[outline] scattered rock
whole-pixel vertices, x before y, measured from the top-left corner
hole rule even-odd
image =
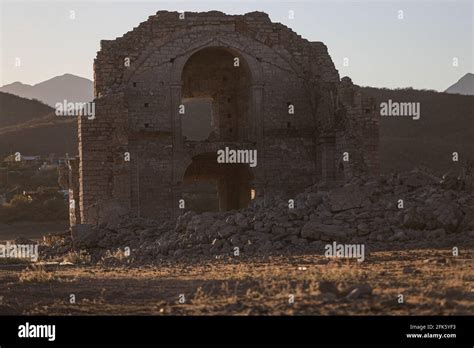
[[[319,240],[321,236],[321,232],[319,228],[319,223],[312,221],[308,221],[303,227],[301,232],[301,236],[304,238],[311,240]]]
[[[318,288],[321,293],[331,293],[336,295],[336,297],[339,293],[338,287],[336,283],[332,281],[320,281],[318,284]]]
[[[71,235],[73,246],[79,248],[86,248],[93,247],[97,244],[98,240],[98,236],[97,232],[92,225],[86,224],[78,224],[71,227]]]
[[[365,181],[359,178],[353,178],[342,186],[331,189],[314,186],[294,197],[295,209],[289,209],[287,200],[272,196],[265,199],[265,206],[256,204],[249,208],[237,211],[197,213],[189,211],[178,217],[174,225],[149,219],[122,216],[112,223],[98,226],[78,225],[71,228],[69,235],[46,239],[40,247],[43,256],[50,257],[67,253],[73,249],[85,249],[98,258],[109,250],[130,248],[133,259],[138,262],[150,262],[185,258],[194,259],[205,257],[232,257],[233,248],[240,247],[240,257],[260,255],[309,252],[323,254],[326,243],[335,241],[339,243],[426,243],[437,244],[452,237],[461,240],[474,237],[474,188],[469,184],[472,173],[466,174],[460,179],[451,180],[449,176],[442,180],[426,172],[417,170],[408,173],[392,174]],[[400,208],[397,203],[401,197],[404,201],[404,207]],[[351,297],[358,296],[361,290],[357,290]]]
[[[404,231],[399,231],[394,234],[394,235],[389,238],[389,241],[402,241],[406,239],[406,235]]]
[[[350,209],[358,208],[362,207],[367,200],[368,192],[367,188],[365,188],[355,185],[348,185],[332,190],[329,194],[329,199],[330,211],[335,212],[342,211]]]
[[[346,297],[346,298],[350,300],[372,295],[372,288],[369,284],[365,283],[361,284],[359,284],[354,286],[353,288]]]

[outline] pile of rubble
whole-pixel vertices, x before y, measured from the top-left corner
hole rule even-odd
[[[395,245],[409,247],[434,247],[443,245],[458,246],[474,244],[474,175],[468,171],[461,176],[449,176],[438,178],[423,170],[415,170],[408,173],[394,174],[367,180],[355,178],[341,186],[331,189],[316,185],[295,197],[291,202],[277,198],[254,202],[253,207],[237,211],[196,213],[189,211],[179,217],[174,227],[169,224],[141,218],[130,218],[100,226],[80,225],[74,226],[66,237],[48,240],[41,248],[44,257],[58,256],[72,250],[87,250],[95,261],[112,250],[130,250],[130,260],[137,262],[157,262],[181,259],[195,260],[220,257],[246,257],[258,255],[314,252],[321,253],[325,245],[334,241],[341,243],[365,243],[369,248],[388,247]]]

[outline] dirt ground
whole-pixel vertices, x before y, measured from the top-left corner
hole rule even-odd
[[[111,267],[62,265],[35,266],[7,264],[0,265],[0,314],[63,315],[123,315],[127,314],[148,315],[397,315],[409,314],[424,315],[474,314],[474,270],[473,263],[474,249],[460,251],[460,256],[453,257],[451,249],[438,250],[384,251],[371,253],[363,263],[352,260],[328,260],[322,256],[310,255],[291,257],[271,257],[254,260],[213,261],[197,265],[180,264],[156,267]],[[75,295],[75,304],[71,301],[71,293]],[[399,295],[403,295],[403,303],[399,303]]]

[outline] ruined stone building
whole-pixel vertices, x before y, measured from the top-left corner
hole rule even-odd
[[[101,48],[94,63],[96,118],[79,117],[79,190],[75,221],[96,224],[120,213],[160,219],[173,219],[187,210],[228,210],[246,207],[254,197],[262,198],[274,195],[289,199],[310,185],[320,182],[334,182],[352,176],[376,173],[378,169],[378,122],[374,101],[363,99],[359,89],[349,78],[340,78],[324,43],[307,41],[284,25],[271,22],[267,14],[256,12],[239,15],[227,15],[220,12],[184,13],[161,11],[116,40],[101,41]],[[257,149],[258,163],[255,168],[243,163],[217,163],[216,152],[226,147],[233,149]]]

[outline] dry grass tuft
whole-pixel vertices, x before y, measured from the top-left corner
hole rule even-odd
[[[56,280],[55,274],[53,272],[49,272],[41,265],[33,265],[33,266],[29,268],[24,270],[20,273],[19,278],[20,282],[26,283],[35,282],[48,282]]]
[[[67,254],[64,258],[64,262],[73,263],[71,264],[80,265],[90,264],[91,262],[91,257],[90,255],[87,251],[83,250],[78,251],[72,251]]]

